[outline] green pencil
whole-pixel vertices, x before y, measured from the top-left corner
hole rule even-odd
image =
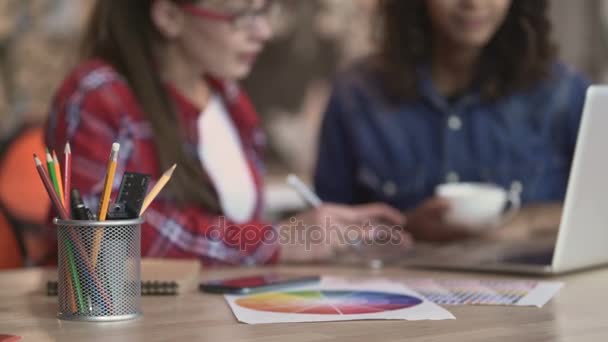
[[[71,276],[74,290],[76,293],[77,302],[79,309],[80,313],[86,313],[86,307],[84,302],[82,290],[76,268],[74,256],[74,250],[71,242],[68,237],[64,237],[64,242],[68,250],[66,250],[69,264],[69,269]]]
[[[48,172],[56,192],[59,197],[61,196],[61,193],[59,185],[57,178],[58,176],[55,171],[54,163],[53,159],[47,147],[46,151],[47,165]]]

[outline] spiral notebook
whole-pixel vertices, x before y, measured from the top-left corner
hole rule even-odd
[[[141,264],[141,291],[142,295],[177,295],[195,291],[198,287],[200,271],[200,262],[196,260],[160,259],[142,259]],[[57,280],[52,280],[47,282],[47,287],[46,291],[48,296],[57,296]]]

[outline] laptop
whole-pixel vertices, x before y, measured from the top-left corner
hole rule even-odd
[[[466,270],[494,271],[554,275],[596,267],[608,264],[608,114],[608,86],[590,86],[587,91],[585,103],[574,154],[560,225],[556,236],[548,236],[523,242],[494,242],[468,241],[437,248],[407,260],[405,265]]]

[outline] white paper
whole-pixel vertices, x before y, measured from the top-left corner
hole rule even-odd
[[[427,300],[419,294],[402,284],[388,281],[349,281],[339,278],[325,278],[318,284],[265,293],[240,296],[236,295],[226,295],[225,298],[238,321],[249,324],[281,323],[294,322],[316,322],[362,320],[433,320],[456,319],[451,313],[437,305]],[[336,296],[324,296],[322,292],[319,297],[302,298],[289,295],[283,302],[276,296],[282,293],[291,293],[300,291],[325,291]],[[271,310],[291,310],[295,307],[304,309],[299,311],[316,311],[324,308],[333,309],[339,313],[331,314],[327,313],[277,312],[265,310],[264,305]],[[408,300],[414,300],[418,304],[405,308],[399,308],[398,302],[403,303]],[[366,313],[352,313],[359,310],[365,311],[370,308],[377,310],[381,307],[382,312]],[[345,291],[351,294],[335,295],[338,291]],[[391,306],[398,309],[387,309]],[[254,302],[255,309],[251,308]]]
[[[401,282],[436,304],[445,305],[494,305],[517,306],[531,306],[542,307],[557,294],[564,284],[560,282],[551,282],[496,280],[450,279],[431,279],[418,278],[414,279],[408,279]]]

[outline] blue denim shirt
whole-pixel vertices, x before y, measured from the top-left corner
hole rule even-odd
[[[315,176],[315,189],[324,201],[351,204],[381,201],[400,209],[408,209],[433,196],[436,187],[439,183],[461,181],[489,182],[509,188],[515,184],[522,187],[522,203],[562,201],[564,197],[588,80],[563,65],[555,63],[550,78],[532,87],[494,101],[482,100],[478,91],[472,90],[457,100],[450,103],[438,93],[427,70],[420,69],[419,89],[421,96],[416,100],[395,105],[390,103],[383,94],[377,75],[359,65],[338,77],[323,120]]]

